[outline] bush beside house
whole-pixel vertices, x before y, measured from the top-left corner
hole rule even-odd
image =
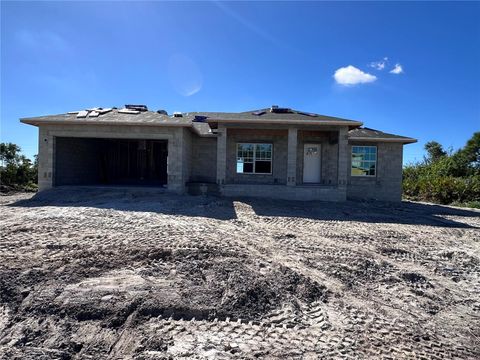
[[[434,141],[429,142],[424,146],[428,154],[422,162],[405,166],[403,174],[403,182],[404,196],[409,199],[427,201],[445,204],[449,204],[462,205],[472,207],[480,207],[480,132],[476,132],[464,147],[454,152],[449,153],[443,149],[442,145]]]
[[[1,192],[18,191],[37,191],[37,176],[38,172],[37,167],[37,159],[35,155],[35,162],[33,162],[25,156],[21,154],[21,149],[18,145],[11,143],[0,143],[0,188]]]

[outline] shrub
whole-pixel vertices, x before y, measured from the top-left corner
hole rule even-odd
[[[445,204],[469,202],[473,204],[480,202],[480,169],[479,165],[480,143],[480,133],[475,133],[473,137],[467,143],[465,147],[450,155],[439,151],[443,148],[438,143],[430,142],[430,147],[426,148],[430,155],[422,162],[405,166],[403,174],[403,185],[405,197],[416,200],[423,200]],[[432,151],[433,146],[431,144],[435,145],[435,152]]]
[[[37,180],[37,159],[32,164],[32,161],[23,155],[21,155],[21,149],[18,145],[11,143],[0,143],[0,185],[2,185],[2,189],[9,189],[18,190],[29,189],[26,191],[35,191]]]

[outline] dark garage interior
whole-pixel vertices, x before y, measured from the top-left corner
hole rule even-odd
[[[75,138],[57,137],[55,145],[55,186],[66,185],[117,185],[158,186],[167,184],[167,140],[117,139],[83,138]]]

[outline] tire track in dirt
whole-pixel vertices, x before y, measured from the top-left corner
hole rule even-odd
[[[25,289],[15,289],[14,296],[26,296],[18,306],[28,317],[5,310],[0,317],[0,350],[9,358],[63,358],[74,353],[74,358],[123,357],[126,353],[138,359],[210,357],[237,358],[241,357],[340,358],[477,358],[479,354],[470,331],[480,328],[468,314],[479,311],[478,243],[474,239],[479,229],[446,227],[454,221],[463,221],[464,217],[443,215],[440,221],[414,209],[406,211],[400,206],[385,209],[380,206],[363,218],[359,215],[369,207],[365,204],[342,206],[326,204],[306,209],[294,202],[290,208],[281,202],[239,201],[232,204],[234,216],[225,219],[224,213],[231,210],[227,200],[167,196],[158,204],[147,198],[132,197],[117,204],[108,196],[102,196],[100,205],[93,200],[81,207],[74,201],[64,205],[5,209],[0,214],[0,220],[7,230],[0,243],[0,271],[10,271],[11,279],[25,281]],[[288,293],[288,286],[302,286],[258,316],[224,317],[211,313],[177,307],[170,311],[153,303],[134,305],[112,326],[99,319],[67,320],[69,315],[35,313],[38,301],[74,301],[78,289],[89,290],[93,296],[84,299],[87,307],[102,296],[122,311],[133,299],[128,294],[140,291],[142,298],[149,299],[166,285],[173,295],[178,289],[172,278],[190,282],[189,291],[209,283],[211,275],[222,269],[215,264],[241,264],[239,274],[252,273],[261,278],[276,274],[276,281],[288,280],[280,291]],[[323,300],[298,297],[308,286],[326,286],[329,295]],[[103,286],[110,277],[119,281],[116,294],[92,293],[92,286]],[[76,269],[82,264],[87,267],[81,275]],[[57,334],[44,339],[42,334],[52,334],[54,328]],[[61,280],[71,285],[69,294]],[[466,223],[477,224],[477,220],[470,217]],[[226,274],[235,274],[235,268],[228,268]],[[59,283],[48,279],[54,273]],[[218,289],[227,286],[217,281]],[[234,297],[241,294],[234,289]]]
[[[375,251],[376,245],[362,247],[362,252],[352,255],[350,251],[342,251],[337,242],[337,239],[333,240],[328,239],[328,231],[320,232],[321,240],[323,246],[308,246],[303,236],[303,231],[298,229],[304,229],[308,228],[307,234],[310,234],[312,229],[316,230],[317,226],[316,222],[311,220],[304,221],[293,218],[271,220],[266,218],[266,226],[285,235],[276,235],[276,239],[281,240],[281,247],[277,247],[275,256],[276,260],[281,259],[284,265],[293,267],[297,270],[301,271],[302,267],[297,265],[296,259],[290,255],[280,257],[279,254],[285,253],[290,254],[290,250],[319,251],[328,252],[333,253],[332,260],[343,261],[351,261],[355,258],[362,257],[362,258],[369,257],[382,262],[391,262],[391,258]],[[404,277],[414,289],[427,289],[433,286],[423,277],[414,272],[406,272],[412,270],[412,264],[405,264],[405,256],[403,256],[400,262],[394,260],[392,265],[396,268],[395,272],[403,272]],[[256,226],[263,227],[262,218],[258,216],[247,207],[243,206],[237,214],[241,214],[240,218],[254,229]],[[275,243],[271,242],[271,237],[266,236],[260,239],[256,242],[249,241],[249,246],[259,246],[262,248],[268,248],[275,247]],[[395,330],[386,326],[385,320],[376,319],[382,325],[372,328],[377,331],[381,330],[398,334]],[[448,343],[448,339],[444,339],[434,342],[432,346],[437,346],[441,348],[443,341]],[[421,313],[413,314],[413,321],[417,322],[423,317]],[[401,303],[396,306],[385,303],[381,305],[391,308],[396,308],[401,310]],[[417,256],[412,256],[407,260],[414,263],[419,261]],[[395,231],[390,230],[390,237],[394,238],[398,237]],[[389,296],[391,296],[399,290],[392,287]],[[398,353],[408,354],[408,348],[404,348]],[[311,272],[305,273],[305,275],[315,277]],[[371,355],[380,355],[380,353],[374,351]],[[418,266],[417,271],[421,272],[423,269]],[[316,279],[322,279],[325,277],[321,276]],[[458,234],[459,230],[452,232]],[[452,233],[447,232],[447,237]],[[336,222],[335,227],[340,226]],[[401,236],[404,240],[407,236]],[[320,237],[314,237],[317,241]],[[258,231],[252,230],[253,234]],[[308,240],[312,241],[311,235]],[[323,221],[321,227],[325,226]],[[454,343],[450,345],[455,348]],[[326,226],[331,224],[329,221]],[[427,334],[426,337],[431,338]],[[404,255],[405,253],[399,252]]]

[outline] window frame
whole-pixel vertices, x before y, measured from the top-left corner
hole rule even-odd
[[[273,153],[274,149],[273,143],[262,143],[244,142],[240,142],[236,144],[236,160],[235,164],[236,164],[235,170],[236,174],[245,175],[273,175]],[[238,163],[239,159],[238,155],[239,147],[242,145],[253,145],[253,153],[252,162],[246,162],[248,163],[252,163],[253,167],[252,172],[238,172]],[[269,160],[259,159],[261,160],[256,160],[256,148],[260,145],[269,145],[271,148],[270,154],[271,153]],[[270,172],[256,172],[256,161],[265,161],[265,162],[269,161],[271,165],[270,166]]]
[[[351,156],[350,165],[350,175],[354,177],[368,177],[372,178],[377,177],[378,165],[378,146],[376,145],[352,145],[351,147],[350,158]],[[375,167],[375,171],[373,175],[369,174],[353,174],[353,161],[354,149],[355,147],[360,148],[374,148],[375,150],[375,160],[360,160],[361,162],[365,162],[374,163]]]

